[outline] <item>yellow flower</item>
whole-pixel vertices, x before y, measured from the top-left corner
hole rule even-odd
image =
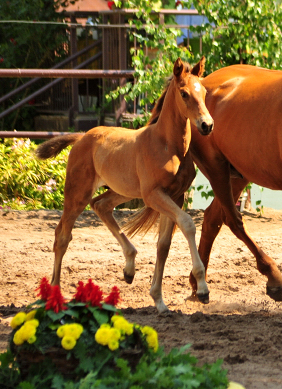
[[[111,320],[113,323],[122,316],[117,315],[113,315],[111,318]]]
[[[121,334],[120,330],[119,330],[116,328],[110,328],[110,332],[109,335],[110,341],[117,341],[121,338]]]
[[[36,329],[39,325],[39,321],[36,319],[32,319],[25,322],[28,323],[29,325],[33,325]]]
[[[112,351],[113,351],[119,348],[119,342],[116,340],[110,340],[108,344],[109,349]]]
[[[99,328],[96,333],[95,336],[95,338],[96,342],[102,345],[108,345],[108,344],[110,337],[110,328]]]
[[[28,339],[27,340],[29,344],[33,344],[37,339],[35,335],[32,336]]]
[[[15,344],[16,345],[18,346],[23,344],[24,343],[24,339],[23,339],[21,334],[20,331],[18,331],[14,334],[13,341]]]
[[[119,317],[113,321],[114,328],[116,328],[128,335],[131,335],[133,332],[133,324],[129,323],[124,317],[121,316]]]
[[[144,326],[141,330],[143,334],[147,335],[146,336],[146,340],[150,348],[152,348],[154,351],[155,353],[158,349],[158,335],[156,331],[152,328],[148,326]]]
[[[61,325],[63,326],[58,327],[57,332],[56,332],[58,337],[63,338],[65,334],[65,325]]]
[[[65,325],[65,331],[64,329],[65,335],[73,337],[77,340],[79,338],[83,331],[83,326],[81,324],[77,323],[71,323],[73,324],[69,324]]]
[[[28,313],[27,314],[25,320],[26,321],[28,321],[34,319],[35,315],[37,311],[38,310],[33,310]]]
[[[229,385],[227,389],[245,389],[241,384],[234,382],[229,382]]]
[[[69,350],[73,349],[75,347],[76,343],[76,342],[75,338],[71,336],[65,335],[62,339],[61,344],[64,349]]]
[[[155,331],[153,328],[148,326],[143,326],[145,327],[141,328],[142,333],[146,335],[150,335],[153,331]]]
[[[16,314],[12,320],[10,324],[13,329],[17,328],[20,325],[25,321],[26,317],[27,316],[25,312],[20,312]]]
[[[110,324],[106,323],[102,323],[104,324],[101,324],[100,328],[111,328]]]
[[[36,331],[36,327],[34,325],[30,324],[30,321],[26,322],[24,324],[18,331],[21,335],[24,340],[28,340],[30,338],[35,335]]]

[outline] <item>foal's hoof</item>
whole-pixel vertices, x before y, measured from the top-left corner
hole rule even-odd
[[[134,275],[132,276],[125,273],[125,270],[124,273],[124,278],[126,282],[126,283],[131,284],[132,284],[134,277]]]
[[[197,293],[196,295],[199,301],[204,304],[208,304],[209,302],[209,292],[205,293],[199,293],[199,294]]]
[[[266,291],[267,295],[271,298],[276,301],[282,301],[282,287],[271,287],[267,286]]]

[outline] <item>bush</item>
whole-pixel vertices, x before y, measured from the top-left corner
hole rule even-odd
[[[69,150],[62,151],[59,156],[54,159],[45,161],[40,160],[35,157],[36,144],[28,139],[20,139],[15,138],[11,139],[5,139],[0,145],[0,206],[3,208],[8,208],[24,210],[48,208],[46,209],[63,209],[64,187],[66,173],[66,166]]]

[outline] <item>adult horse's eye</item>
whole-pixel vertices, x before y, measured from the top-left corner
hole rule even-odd
[[[188,98],[189,96],[187,92],[183,91],[179,92],[181,93],[182,98]]]

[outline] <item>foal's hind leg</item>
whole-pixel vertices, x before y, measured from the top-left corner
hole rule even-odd
[[[58,225],[55,230],[55,238],[54,247],[55,259],[52,280],[52,285],[60,285],[60,276],[62,259],[72,238],[71,232],[77,218],[83,211],[90,201],[92,193],[92,180],[82,175],[82,180],[75,179],[71,180],[70,174],[67,174],[65,189],[64,204],[64,208],[62,216]]]
[[[91,207],[100,218],[106,225],[112,233],[117,240],[121,246],[126,260],[126,265],[124,269],[124,276],[126,283],[132,284],[135,273],[135,258],[137,254],[137,251],[131,242],[127,238],[124,233],[121,232],[119,227],[112,214],[114,207],[132,199],[120,195],[116,193],[110,189],[110,190],[99,196],[92,199],[90,203]]]
[[[166,259],[167,259],[171,243],[172,236],[175,225],[173,221],[164,215],[160,215],[159,230],[159,235],[157,247],[157,258],[154,273],[153,279],[150,291],[150,294],[154,301],[157,309],[159,313],[169,312],[169,310],[165,304],[162,297],[162,283],[163,275]]]

